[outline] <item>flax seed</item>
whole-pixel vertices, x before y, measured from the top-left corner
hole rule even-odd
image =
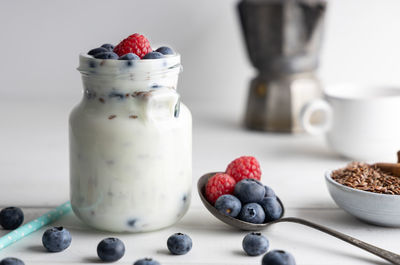
[[[389,173],[383,171],[375,166],[372,166],[368,164],[359,162],[352,162],[344,168],[339,169],[332,172],[332,179],[341,184],[350,187],[361,190],[377,193],[396,195],[400,195],[400,178],[396,177]]]

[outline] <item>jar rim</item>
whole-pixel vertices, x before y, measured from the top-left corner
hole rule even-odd
[[[90,75],[94,74],[103,76],[104,75],[111,75],[142,74],[161,74],[173,70],[177,70],[181,71],[180,54],[168,55],[162,58],[156,59],[134,60],[99,59],[93,58],[92,56],[82,53],[79,56],[79,65],[77,69],[81,73],[86,75]]]

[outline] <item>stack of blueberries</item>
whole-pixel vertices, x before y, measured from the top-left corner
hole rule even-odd
[[[274,221],[282,217],[283,211],[282,207],[274,191],[269,187],[264,185],[259,181],[255,179],[243,179],[235,185],[233,195],[227,194],[220,196],[215,203],[215,208],[220,212],[224,214],[241,220],[247,222],[258,224]]]

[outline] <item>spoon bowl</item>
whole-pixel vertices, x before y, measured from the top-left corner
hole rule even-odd
[[[251,223],[240,220],[224,214],[219,212],[206,198],[205,193],[205,187],[208,180],[210,178],[218,172],[211,172],[213,173],[208,173],[204,175],[199,179],[197,184],[198,192],[202,202],[209,212],[221,221],[231,226],[242,230],[251,231],[258,231],[264,229],[269,225],[276,222],[276,221],[266,223],[258,224]],[[280,199],[277,197],[278,201],[282,207],[282,214],[280,218],[282,218],[284,214],[284,206]]]

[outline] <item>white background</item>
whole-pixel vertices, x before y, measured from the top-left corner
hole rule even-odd
[[[244,47],[236,11],[236,0],[203,0],[199,1],[187,0],[148,0],[144,1],[128,0],[71,0],[67,1],[53,0],[16,0],[10,1],[0,0],[0,103],[7,98],[27,98],[46,104],[46,100],[59,101],[73,98],[73,102],[78,100],[81,90],[79,73],[75,70],[79,54],[106,42],[117,43],[122,39],[135,32],[144,33],[156,48],[159,44],[169,44],[182,54],[184,69],[179,88],[184,100],[189,106],[196,103],[203,104],[207,101],[218,101],[230,108],[242,110],[246,101],[248,81],[253,75]],[[400,54],[400,36],[399,32],[400,18],[400,0],[336,0],[329,2],[329,11],[327,17],[325,38],[321,59],[320,77],[328,84],[351,81],[356,82],[363,82],[399,84]]]

